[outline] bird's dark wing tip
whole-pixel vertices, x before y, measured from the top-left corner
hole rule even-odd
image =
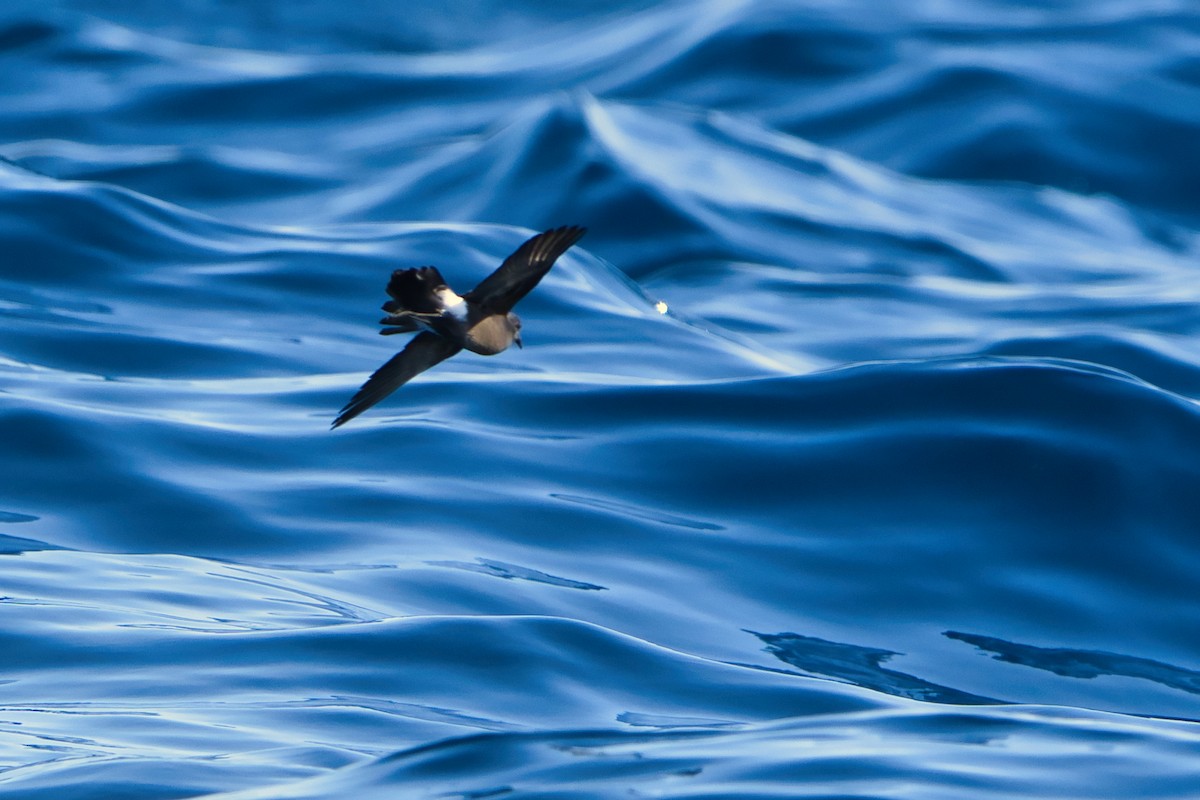
[[[353,400],[340,410],[330,425],[330,430],[335,430],[358,416],[372,406],[375,402],[355,402],[360,399],[356,397]]]
[[[567,225],[551,229],[533,238],[526,243],[533,248],[529,255],[532,260],[539,261],[549,260],[551,263],[564,253],[584,236],[588,232],[586,227],[575,225]]]
[[[364,403],[360,393],[355,396],[340,410],[330,425],[330,430],[334,430],[358,416],[373,404],[373,402],[368,402]]]
[[[562,247],[563,251],[572,246],[582,238],[588,231],[587,227],[576,225],[564,225],[547,231],[541,235],[549,239],[553,239],[563,242]]]

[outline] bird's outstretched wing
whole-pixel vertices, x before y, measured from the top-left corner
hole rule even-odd
[[[357,416],[383,399],[412,378],[461,350],[462,346],[434,333],[424,332],[410,341],[408,345],[377,370],[371,376],[339,413],[331,427],[336,428]]]
[[[501,266],[464,297],[467,301],[479,304],[486,312],[504,314],[510,311],[520,299],[530,292],[552,267],[556,260],[585,234],[586,228],[575,226],[563,226],[532,237],[523,244],[503,262]]]

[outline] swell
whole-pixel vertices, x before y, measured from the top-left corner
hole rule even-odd
[[[1196,661],[1187,635],[1193,571],[1200,557],[1191,535],[1199,428],[1194,403],[1123,374],[1078,362],[994,359],[870,365],[798,377],[667,385],[607,386],[560,380],[467,381],[451,374],[412,386],[399,413],[384,411],[341,435],[328,435],[322,423],[345,389],[300,384],[290,391],[190,395],[181,386],[171,403],[176,413],[144,414],[162,392],[153,385],[98,384],[92,398],[111,395],[111,410],[9,411],[11,490],[23,500],[5,511],[41,519],[21,524],[21,537],[93,551],[191,554],[252,563],[374,563],[395,577],[362,594],[343,595],[342,577],[316,592],[370,609],[374,592],[408,600],[426,613],[536,613],[581,618],[689,653],[778,668],[780,659],[745,632],[797,635],[934,659],[922,681],[944,685],[946,669],[971,676],[960,690],[1005,701],[1058,701],[1136,713],[1195,715],[1193,699],[1152,686],[1086,686],[1054,679],[999,694],[986,687],[992,670],[942,637],[944,631],[1112,652],[1183,665]],[[59,509],[66,463],[72,468],[71,513]],[[887,675],[866,685],[911,696]],[[577,596],[581,587],[604,587],[593,602]],[[398,447],[416,468],[395,469]]]
[[[1183,766],[1197,745],[1190,731],[1166,724],[1133,730],[1113,718],[1059,710],[1035,709],[943,712],[881,711],[863,715],[777,723],[718,733],[693,731],[653,735],[599,731],[490,734],[447,740],[292,786],[273,786],[272,796],[292,800],[338,797],[350,792],[368,798],[416,788],[462,797],[542,796],[569,782],[575,797],[611,797],[615,791],[648,792],[671,798],[711,797],[713,793],[749,798],[796,797],[797,787],[820,785],[829,796],[872,796],[873,787],[899,780],[920,793],[979,793],[978,770],[988,770],[996,797],[1037,790],[1041,780],[1020,753],[1024,745],[1042,749],[1054,744],[1053,766],[1069,775],[1057,788],[1063,797],[1119,797],[1124,791],[1143,791],[1145,773],[1162,776],[1152,791],[1159,797],[1185,796],[1190,778]],[[228,800],[258,796],[252,792],[213,796]],[[1102,759],[1095,754],[1100,747],[1108,753]],[[885,743],[875,737],[886,731]]]

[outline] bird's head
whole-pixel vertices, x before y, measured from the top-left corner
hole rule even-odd
[[[521,330],[522,324],[520,318],[513,312],[507,313],[507,320],[512,331],[513,335],[513,341],[519,348],[523,349],[523,343],[521,337]]]

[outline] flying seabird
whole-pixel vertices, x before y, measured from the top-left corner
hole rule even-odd
[[[586,227],[564,226],[534,236],[524,243],[474,289],[461,297],[450,289],[436,267],[426,266],[394,271],[386,289],[392,299],[381,306],[389,314],[379,322],[386,327],[379,333],[386,335],[421,331],[406,347],[378,369],[340,411],[330,427],[336,428],[370,408],[415,376],[464,349],[483,355],[496,355],[515,343],[522,348],[520,318],[510,309],[539,283],[561,255],[584,235]]]

